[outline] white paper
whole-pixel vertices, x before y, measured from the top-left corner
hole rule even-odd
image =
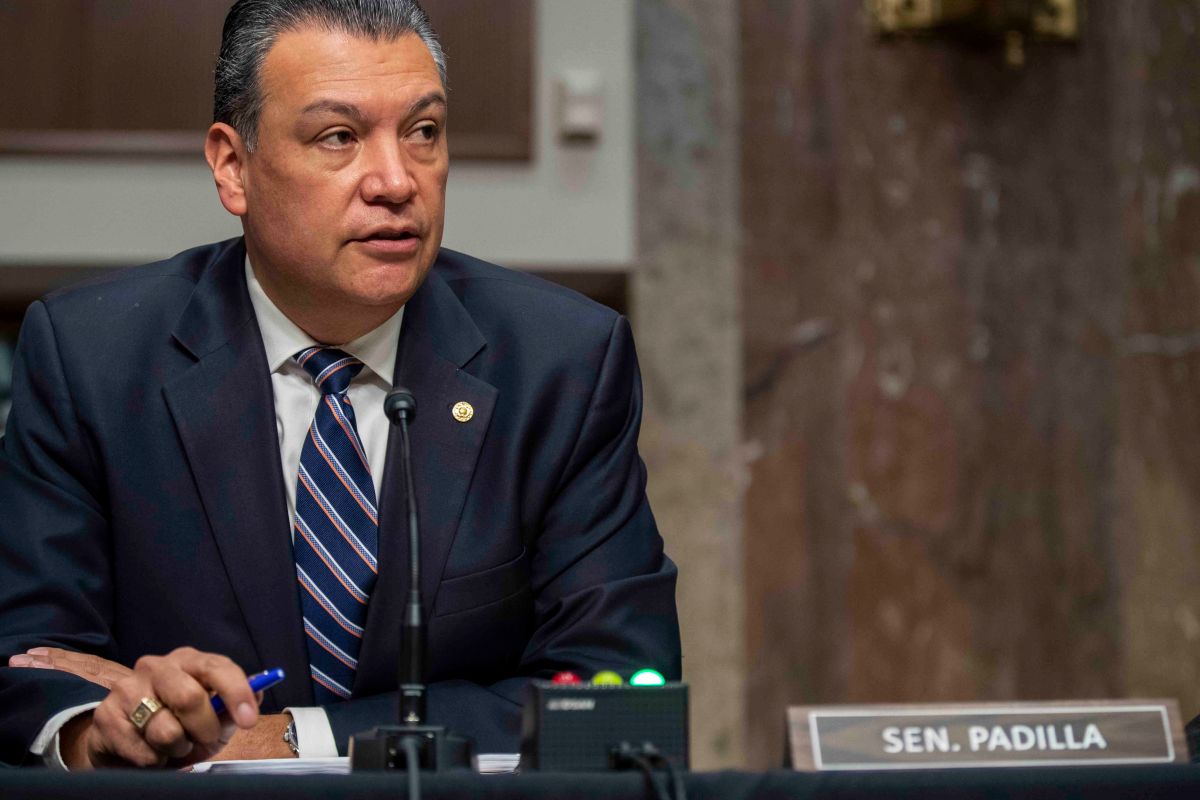
[[[520,755],[516,753],[496,753],[494,754],[478,754],[476,768],[480,774],[503,774],[517,772]]]
[[[323,774],[350,774],[349,757],[334,757],[332,758],[294,758],[218,761],[197,763],[191,770],[195,773],[230,774],[291,774],[300,775]]]
[[[348,756],[329,758],[308,758],[218,761],[204,762],[194,765],[191,771],[195,773],[230,774],[277,774],[300,775],[323,774],[349,774],[351,770]],[[479,754],[476,758],[476,770],[481,774],[502,774],[516,772],[520,754],[512,753]]]

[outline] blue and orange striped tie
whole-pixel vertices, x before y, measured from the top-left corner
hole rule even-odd
[[[325,704],[350,697],[370,598],[377,577],[378,517],[375,491],[347,392],[351,380],[362,368],[362,362],[337,349],[313,347],[302,351],[293,357],[312,377],[322,396],[301,453],[296,495],[294,550],[311,674],[317,704]]]

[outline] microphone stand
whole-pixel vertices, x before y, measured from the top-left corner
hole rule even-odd
[[[399,429],[401,438],[401,459],[404,472],[408,512],[410,579],[410,589],[401,628],[401,657],[399,667],[399,725],[379,726],[353,736],[350,743],[350,759],[352,770],[394,770],[413,767],[412,756],[415,749],[420,770],[438,771],[454,768],[471,768],[473,749],[470,739],[449,732],[442,726],[426,725],[426,688],[425,681],[427,632],[425,628],[420,579],[420,548],[419,525],[412,466],[408,422],[415,417],[416,401],[410,391],[397,387],[390,391],[384,400],[384,411],[390,422]]]

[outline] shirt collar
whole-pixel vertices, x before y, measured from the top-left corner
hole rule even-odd
[[[320,345],[286,316],[269,298],[255,276],[248,255],[245,261],[245,277],[250,298],[258,323],[271,373],[279,372],[295,362],[290,361],[298,351]],[[363,362],[369,369],[389,385],[393,384],[395,363],[404,310],[403,306],[395,314],[379,326],[355,340],[338,348]]]

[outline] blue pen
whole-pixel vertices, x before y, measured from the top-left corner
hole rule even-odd
[[[256,693],[276,685],[286,677],[282,669],[277,668],[264,671],[254,675],[248,679],[251,690]],[[214,695],[211,699],[211,706],[218,715],[224,712],[226,707],[220,696]]]

